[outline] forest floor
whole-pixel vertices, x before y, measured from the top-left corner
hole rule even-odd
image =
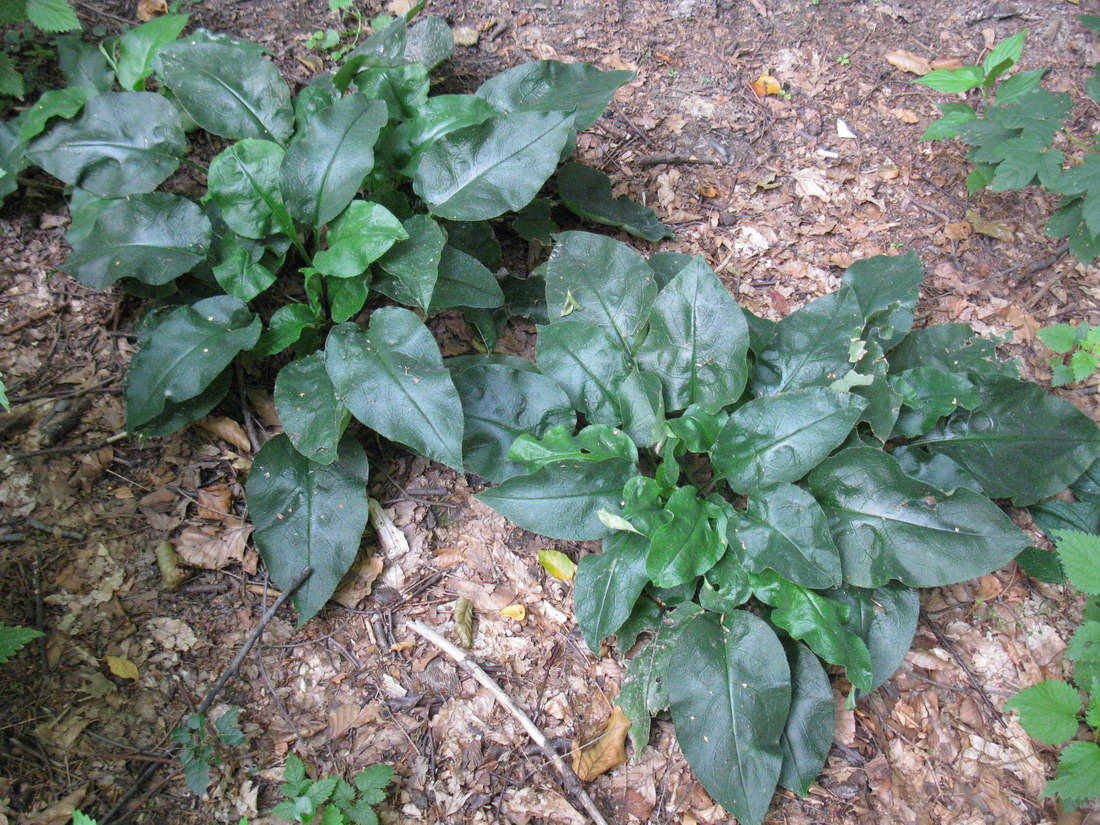
[[[1053,67],[1044,84],[1079,103],[1068,130],[1086,140],[1100,131],[1100,111],[1083,94],[1100,49],[1076,18],[1090,3],[960,0],[431,0],[427,9],[477,37],[441,69],[446,88],[467,91],[504,68],[532,59],[580,60],[639,73],[578,144],[578,154],[675,227],[676,241],[640,247],[703,255],[743,305],[774,319],[835,288],[851,261],[900,249],[916,250],[927,270],[917,324],[964,321],[984,334],[1013,336],[1001,352],[1022,359],[1025,377],[1049,383],[1048,353],[1034,335],[1039,326],[1061,321],[1100,323],[1099,270],[1063,256],[1041,230],[1056,201],[1039,190],[967,196],[965,147],[956,142],[918,142],[944,95],[918,85],[883,58],[892,49],[977,63],[989,44],[1028,28],[1023,68]],[[250,460],[239,405],[220,410],[221,423],[141,445],[130,438],[101,443],[125,428],[120,391],[141,304],[116,292],[95,293],[56,270],[65,258],[66,204],[50,192],[32,188],[8,199],[0,215],[0,364],[13,404],[34,414],[31,427],[4,437],[0,462],[0,532],[23,536],[0,546],[1,620],[43,627],[44,643],[0,670],[0,822],[64,825],[73,804],[100,815],[130,787],[225,668],[270,601],[244,519],[241,482]],[[474,656],[565,751],[600,736],[624,669],[615,653],[593,657],[575,628],[570,584],[551,577],[536,563],[537,550],[552,546],[578,559],[588,546],[544,540],[518,529],[471,497],[484,482],[391,449],[372,452],[373,496],[385,504],[410,547],[399,559],[373,549],[342,600],[299,629],[291,612],[280,613],[212,713],[239,706],[248,746],[226,752],[208,799],[198,800],[170,764],[135,799],[132,823],[266,823],[286,753],[296,753],[324,773],[348,776],[371,762],[395,765],[395,788],[379,811],[384,823],[583,823],[555,770],[490,694],[405,626],[412,617],[449,630],[454,600],[466,595],[475,606]],[[1036,584],[1012,564],[979,580],[922,593],[923,617],[909,655],[893,679],[850,712],[839,707],[835,748],[808,799],[778,794],[768,823],[1075,824],[1100,821],[1100,812],[1065,813],[1040,795],[1055,755],[1029,738],[1002,705],[1019,687],[1063,674],[1062,653],[1080,606],[1056,586]],[[588,790],[612,825],[732,822],[695,781],[664,718],[657,720],[650,746],[589,784]],[[306,45],[312,31],[344,28],[325,0],[211,0],[183,4],[196,24],[263,43],[295,84],[329,65]],[[43,417],[68,412],[78,423],[61,443],[74,452],[31,457]],[[189,578],[176,593],[162,590],[154,548],[170,539],[188,564]],[[132,2],[75,3],[88,26],[135,22]],[[1063,396],[1100,421],[1096,378]],[[437,324],[447,355],[470,347],[460,320]],[[758,98],[748,85],[765,71],[783,83],[786,94]],[[518,323],[502,338],[501,351],[524,353],[532,330]],[[133,663],[136,679],[111,671],[106,656]],[[522,622],[499,613],[518,601],[528,609]],[[264,424],[265,398],[258,392],[249,399]],[[367,19],[383,8],[360,2]],[[840,137],[839,118],[856,137]]]

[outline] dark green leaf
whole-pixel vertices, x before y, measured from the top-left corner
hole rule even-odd
[[[1100,505],[1091,501],[1070,502],[1066,501],[1051,500],[1031,506],[1029,510],[1036,524],[1049,538],[1056,531],[1069,529],[1084,533],[1100,534]]]
[[[542,373],[555,380],[567,394],[574,408],[583,412],[590,421],[617,426],[621,423],[621,409],[617,390],[618,384],[629,372],[622,352],[603,329],[588,323],[566,320],[539,327],[536,343],[538,365]]]
[[[975,119],[977,115],[973,108],[964,103],[956,102],[942,102],[936,104],[943,114],[940,118],[931,122],[921,137],[921,141],[950,139],[959,136],[959,130],[962,125]]]
[[[1100,428],[1068,401],[1047,394],[1037,385],[999,376],[974,375],[972,379],[981,397],[981,403],[974,411],[958,410],[925,435],[913,441],[935,454],[945,454],[980,481],[984,493],[992,498],[1010,498],[1016,505],[1028,505],[1062,490],[1081,475],[1100,454]]]
[[[15,97],[22,100],[25,94],[25,87],[23,75],[16,67],[10,55],[0,51],[0,95]]]
[[[261,357],[281,352],[299,340],[306,328],[320,323],[320,319],[310,308],[303,304],[289,304],[281,307],[275,311],[255,346],[249,353],[254,357]]]
[[[105,289],[122,277],[132,277],[151,285],[164,284],[189,271],[204,259],[211,240],[211,223],[196,204],[179,196],[156,192],[113,201],[103,207],[96,216],[93,231],[85,237],[69,239],[73,249],[65,264],[66,269],[79,280],[98,289]]]
[[[146,92],[101,93],[87,101],[80,116],[74,120],[56,124],[46,133],[32,142],[27,151],[27,158],[67,184],[78,186],[104,198],[112,198],[152,191],[175,171],[186,146],[180,118],[174,107],[160,95]]]
[[[602,509],[618,514],[626,481],[638,472],[635,465],[625,459],[613,458],[596,462],[558,461],[544,466],[531,475],[512,477],[499,486],[478,494],[480,500],[524,528],[541,535],[570,540],[589,540],[603,537],[611,532],[596,515]]]
[[[162,412],[166,401],[181,402],[198,396],[226,367],[239,352],[254,345],[260,333],[260,320],[238,299],[228,296],[218,296],[200,301],[193,306],[182,306],[170,311],[153,326],[143,331],[126,380],[126,409],[128,425],[134,431]]]
[[[312,227],[319,227],[339,215],[351,201],[374,165],[374,145],[386,118],[384,106],[357,93],[347,96],[331,106],[316,113],[288,148],[281,169],[281,187],[289,212]]]
[[[1018,72],[1000,83],[997,89],[995,101],[997,106],[1005,106],[1021,102],[1025,95],[1037,87],[1043,76],[1049,69],[1043,69]]]
[[[484,83],[477,91],[477,95],[485,99],[497,110],[503,112],[536,112],[577,111],[576,129],[581,130],[589,128],[603,113],[618,88],[634,79],[635,73],[628,71],[603,71],[583,63],[566,64],[555,61],[540,61],[520,65],[495,76]]]
[[[870,652],[873,668],[872,690],[880,686],[897,670],[911,646],[919,615],[919,597],[917,591],[902,585],[892,584],[885,587],[871,590],[848,586],[824,591],[824,595],[849,605],[849,615],[845,624],[864,639]],[[864,694],[857,690],[856,697]]]
[[[250,514],[255,528],[254,538],[274,583],[283,589],[305,564],[312,566],[313,572],[291,597],[299,613],[299,627],[314,616],[324,605],[335,591],[341,579],[354,562],[368,517],[366,486],[368,475],[367,457],[360,446],[349,437],[340,442],[338,458],[333,464],[324,465],[311,461],[295,450],[287,436],[277,435],[266,443],[256,455],[247,483],[247,496]]]
[[[855,395],[822,388],[809,388],[752,400],[733,412],[709,452],[716,472],[725,477],[734,490],[747,494],[760,486],[781,482],[797,481],[844,441],[868,403]]]
[[[803,644],[798,644],[789,649],[792,695],[790,709],[780,743],[784,757],[778,783],[804,797],[809,796],[809,788],[823,769],[832,744],[835,721],[835,712],[832,691],[829,679],[818,658]]]
[[[898,343],[911,329],[920,286],[925,274],[917,254],[912,251],[905,255],[893,256],[876,256],[853,263],[845,273],[842,283],[850,287],[854,293],[864,317],[869,320],[878,315],[875,326],[878,334],[870,338],[887,350]]]
[[[12,656],[34,639],[43,636],[42,632],[32,628],[15,626],[0,625],[0,663],[7,663]]]
[[[483,221],[444,221],[443,225],[446,233],[448,245],[465,253],[478,261],[491,272],[495,273],[503,267],[501,246],[490,223]]]
[[[305,457],[322,464],[329,464],[336,460],[338,444],[349,419],[349,414],[345,406],[336,399],[332,383],[327,374],[324,352],[315,352],[307,356],[288,363],[280,370],[275,383],[274,403],[284,429],[294,447]]]
[[[272,141],[249,139],[240,141],[224,150],[211,161],[208,172],[208,197],[220,207],[222,220],[236,233],[249,238],[260,239],[288,226],[280,217],[285,217],[286,212],[279,186],[279,170],[284,158],[284,149]]]
[[[971,491],[960,489],[948,496],[936,488],[906,476],[897,460],[882,451],[858,446],[839,453],[819,465],[808,477],[809,488],[829,517],[834,539],[841,552],[845,581],[860,587],[878,587],[895,578],[913,587],[936,586],[967,580],[1001,567],[1028,544],[1026,537],[996,505]]]
[[[791,677],[783,648],[773,631],[760,619],[742,610],[721,617],[707,612],[691,621],[677,638],[667,675],[672,713],[678,740],[688,761],[710,795],[745,825],[761,825],[779,778],[783,756],[780,743],[791,700]]]
[[[344,402],[355,417],[387,438],[407,446],[424,456],[455,468],[462,468],[462,407],[449,372],[443,365],[437,344],[423,323],[411,311],[395,307],[387,307],[375,311],[365,333],[350,323],[340,324],[330,332],[326,347],[326,363],[338,399]]]
[[[960,488],[967,489],[977,493],[982,493],[981,486],[976,479],[956,463],[945,455],[939,454],[934,455],[919,447],[901,446],[895,448],[891,453],[898,461],[906,475],[933,486],[946,493],[951,493]]]
[[[441,258],[446,242],[446,236],[438,224],[427,215],[416,215],[402,223],[409,239],[397,243],[379,259],[379,266],[397,281],[396,286],[411,298],[407,303],[413,303],[426,312],[429,308],[438,277]]]
[[[936,324],[930,327],[914,330],[889,353],[890,373],[895,374],[918,367],[934,367],[950,373],[963,374],[970,373],[997,374],[1015,377],[1019,374],[1014,361],[1001,361],[996,354],[996,342],[981,338],[967,324]]]
[[[556,168],[559,156],[572,129],[573,116],[572,112],[517,112],[513,114],[496,116],[481,123],[465,127],[439,137],[422,153],[414,174],[414,191],[426,201],[432,213],[454,220],[481,220],[496,217],[507,211],[520,209],[532,200]]]
[[[198,395],[180,402],[166,400],[160,413],[137,427],[132,428],[133,433],[141,438],[163,437],[179,431],[188,424],[207,415],[224,400],[230,387],[232,371],[227,367]]]
[[[672,230],[658,219],[652,210],[637,203],[627,196],[612,197],[611,179],[602,172],[579,163],[567,163],[559,170],[557,179],[558,191],[563,204],[576,214],[594,221],[623,229],[631,234],[652,242],[675,236]]]
[[[426,69],[421,65],[413,63],[395,67],[373,67],[365,69],[355,75],[354,84],[359,93],[370,100],[379,100],[385,103],[389,120],[394,121],[413,116],[427,100],[429,82]]]
[[[1093,620],[1082,621],[1074,632],[1066,648],[1065,656],[1077,663],[1094,663],[1100,661],[1100,622]]]
[[[213,266],[212,271],[219,284],[227,293],[244,301],[250,301],[270,287],[276,279],[276,275],[254,258],[253,252],[240,243],[238,236],[232,235],[222,248],[222,260]]]
[[[518,436],[525,434],[541,437],[552,428],[564,425],[571,433],[576,418],[568,398],[556,383],[537,372],[516,369],[508,366],[486,363],[455,368],[455,385],[461,399],[464,418],[463,455],[465,468],[497,483],[524,472],[523,465],[508,459],[509,449]]]
[[[649,318],[657,293],[653,273],[643,257],[630,246],[604,236],[581,232],[562,232],[557,237],[557,243],[547,264],[546,279],[547,311],[552,324],[564,318],[574,321],[582,321],[602,327],[612,338],[623,353],[632,355],[640,341],[640,334]]]
[[[646,567],[650,580],[658,587],[666,588],[688,583],[711,568],[726,553],[727,541],[724,531],[717,530],[712,522],[721,512],[714,504],[698,499],[696,488],[689,486],[676,489],[666,502],[664,510],[664,523],[652,531]]]
[[[278,70],[256,45],[214,37],[201,37],[196,34],[161,48],[157,56],[157,79],[170,88],[182,107],[202,128],[219,136],[235,140],[254,138],[284,143],[293,130],[293,110],[288,88]]]
[[[642,536],[627,532],[616,532],[604,539],[602,553],[591,553],[581,558],[575,575],[574,596],[574,610],[579,624],[590,649],[599,657],[600,644],[603,639],[616,633],[631,614],[634,605],[648,581],[646,570],[646,553],[649,542]]]
[[[86,101],[96,94],[95,90],[81,86],[43,92],[34,105],[24,111],[16,121],[19,127],[18,136],[19,143],[27,143],[39,135],[44,130],[50,119],[57,117],[69,119],[76,115],[83,107]]]
[[[706,574],[699,589],[699,604],[707,610],[719,613],[729,613],[745,603],[751,595],[751,590],[748,572],[731,548]]]
[[[934,367],[918,367],[890,376],[890,384],[899,394],[904,405],[911,409],[912,413],[901,422],[898,431],[904,437],[913,438],[924,434],[931,430],[940,418],[951,413],[959,407],[972,411],[982,402],[974,384],[963,375],[956,373],[950,373]]]
[[[504,303],[504,295],[498,282],[491,272],[475,258],[449,245],[443,248],[438,269],[438,277],[432,296],[430,312],[456,307],[489,308],[501,307]]]
[[[58,61],[59,67],[69,87],[80,86],[89,88],[98,93],[110,91],[113,84],[114,74],[102,52],[94,45],[82,41],[78,35],[59,37],[54,41],[58,51]]]
[[[408,239],[409,235],[398,219],[384,207],[375,203],[354,199],[328,229],[328,248],[314,254],[314,265],[322,274],[338,278],[354,278],[364,273],[369,265],[384,255],[395,243]]]
[[[342,323],[352,318],[361,311],[365,304],[369,293],[369,272],[361,276],[350,278],[332,278],[326,277],[325,281],[329,295],[330,305],[330,315],[333,322]]]
[[[756,360],[753,388],[756,395],[774,395],[784,391],[813,386],[826,386],[849,372],[852,342],[860,337],[865,322],[855,291],[848,287],[815,300],[781,320],[775,327],[774,335]]]
[[[1025,574],[1038,581],[1054,584],[1064,584],[1066,580],[1065,572],[1056,553],[1032,546],[1026,548],[1017,555],[1016,560]]]
[[[119,58],[115,67],[119,84],[124,90],[143,91],[145,87],[145,79],[152,74],[154,59],[161,48],[177,39],[188,21],[189,15],[170,15],[166,14],[152,19],[124,33],[118,40]]]
[[[899,393],[891,386],[888,374],[889,365],[879,344],[872,340],[865,344],[866,352],[852,370],[860,377],[867,376],[871,377],[871,383],[863,385],[856,384],[851,391],[869,402],[861,417],[861,421],[867,421],[875,438],[882,442],[887,441],[894,430],[902,405],[902,399]]]
[[[527,241],[538,241],[546,246],[550,245],[552,236],[559,231],[559,227],[553,220],[551,216],[554,201],[544,198],[535,198],[529,204],[518,211],[512,223],[513,230],[522,238]]]
[[[454,50],[454,41],[451,29],[441,17],[429,15],[416,22],[407,31],[404,59],[422,64],[429,72],[449,58]]]
[[[664,386],[665,407],[671,411],[697,404],[708,410],[717,410],[738,400],[743,392],[748,376],[748,328],[741,310],[718,279],[702,260],[696,259],[681,270],[656,298],[650,316],[649,331],[638,352],[638,362],[643,369],[660,377]],[[551,280],[555,271],[551,265]]]

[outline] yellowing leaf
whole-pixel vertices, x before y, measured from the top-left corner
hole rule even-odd
[[[462,597],[456,601],[453,616],[455,627],[455,632],[462,646],[466,648],[472,647],[473,641],[472,630],[473,604],[470,598]]]
[[[575,563],[565,554],[559,551],[547,549],[541,549],[538,555],[539,563],[553,576],[559,579],[568,581],[573,579],[576,569]]]
[[[251,453],[251,447],[249,439],[243,427],[237,422],[227,417],[221,416],[208,416],[197,422],[197,426],[214,436],[225,441],[244,453]]]
[[[759,78],[749,84],[755,94],[759,97],[763,97],[769,95],[778,95],[782,89],[780,82],[773,76],[766,74],[761,74]]]
[[[1015,238],[1012,229],[1005,225],[992,222],[987,220],[977,213],[977,211],[972,209],[966,212],[965,218],[972,226],[974,230],[981,234],[1003,241],[1011,241]]]
[[[526,607],[522,604],[516,603],[502,609],[500,613],[505,616],[521,622],[526,618]]]
[[[897,49],[884,54],[885,60],[900,70],[920,76],[928,74],[932,69],[928,60],[904,49]]]
[[[572,762],[573,770],[581,781],[590,781],[601,774],[626,761],[625,738],[632,724],[620,706],[616,705],[607,721],[603,732],[599,738],[588,747],[578,748],[578,743],[574,740]]]
[[[114,656],[108,656],[104,659],[112,673],[120,678],[136,680],[139,678],[139,672],[137,666],[128,659]]]

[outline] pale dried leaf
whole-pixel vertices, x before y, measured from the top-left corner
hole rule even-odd
[[[455,45],[463,47],[471,47],[477,45],[480,35],[477,29],[470,27],[460,27],[454,29],[452,33]]]
[[[251,446],[248,437],[241,425],[228,417],[220,416],[207,416],[196,423],[199,427],[212,435],[225,441],[244,453],[251,453]]]
[[[418,0],[389,0],[385,7],[386,11],[395,16],[401,16],[407,14],[416,4]]]
[[[87,791],[87,785],[83,785],[61,799],[39,812],[31,814],[24,820],[25,825],[67,825],[71,820],[76,809],[83,801]]]
[[[170,592],[176,590],[185,578],[185,574],[180,567],[180,558],[173,545],[170,541],[163,541],[156,547],[155,552],[162,581],[161,586],[163,590]]]
[[[368,509],[370,522],[377,532],[380,547],[386,559],[391,563],[402,557],[410,551],[408,540],[404,534],[395,524],[393,518],[394,511],[390,509],[384,509],[376,499],[370,498],[368,502]]]
[[[838,692],[834,691],[835,722],[834,727],[834,740],[850,747],[854,744],[856,737],[855,715],[853,710],[848,710],[845,706],[845,697]]]
[[[234,562],[241,563],[247,570],[248,564],[246,557],[247,543],[254,527],[237,519],[226,522],[225,526],[211,525],[200,526],[190,525],[184,528],[175,540],[176,549],[184,563],[196,567],[219,570]]]
[[[929,65],[934,70],[956,70],[961,68],[966,64],[961,57],[953,56],[948,57],[939,57],[932,60]]]
[[[998,240],[1007,241],[1012,241],[1014,238],[1014,234],[1011,228],[1005,225],[992,222],[985,219],[975,210],[971,209],[966,212],[965,218],[973,227],[979,233]]]
[[[148,22],[154,18],[168,13],[168,9],[167,0],[138,0],[136,12],[138,19],[142,22]]]
[[[352,609],[356,608],[363,599],[370,595],[375,582],[383,570],[383,562],[380,556],[373,554],[366,557],[359,557],[352,567],[342,580],[331,600],[347,608]]]
[[[198,518],[223,522],[235,518],[232,513],[232,494],[227,484],[219,483],[198,490],[196,497]]]
[[[455,603],[453,616],[456,634],[462,646],[466,648],[472,647],[473,641],[472,631],[473,609],[473,603],[470,598],[460,597]]]
[[[346,703],[329,712],[328,719],[327,738],[331,741],[345,734],[355,726],[362,712],[362,708],[357,703]]]
[[[139,678],[139,671],[136,665],[130,660],[126,658],[111,656],[105,656],[105,662],[112,673],[120,678],[135,680]]]
[[[973,231],[972,225],[966,221],[948,223],[944,228],[944,233],[947,238],[956,242],[963,241],[970,237]]]
[[[192,628],[181,620],[170,617],[155,617],[148,622],[150,636],[165,649],[183,651],[191,650],[199,644],[199,640]]]
[[[907,124],[917,124],[920,120],[919,115],[914,111],[910,109],[900,108],[895,108],[890,110],[893,115],[900,121]]]
[[[918,667],[933,671],[952,670],[954,667],[950,662],[929,651],[916,648],[909,651],[906,656],[906,660]]]
[[[572,766],[580,781],[590,781],[605,772],[626,761],[625,740],[632,724],[620,706],[616,705],[608,719],[601,735],[590,745],[579,748],[576,741],[573,746]]]
[[[928,74],[932,69],[928,60],[904,49],[897,49],[885,53],[884,57],[889,63],[902,71],[921,76]]]

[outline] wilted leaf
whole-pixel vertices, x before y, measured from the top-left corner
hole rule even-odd
[[[965,217],[968,222],[972,225],[973,229],[979,233],[998,240],[1007,241],[1012,241],[1014,238],[1014,234],[1011,228],[1003,224],[999,224],[989,221],[984,218],[975,210],[971,209],[966,212]]]
[[[884,57],[890,64],[903,71],[922,76],[927,74],[933,69],[928,60],[904,49],[898,49],[885,53]]]
[[[473,641],[472,633],[473,603],[470,598],[462,597],[456,601],[453,616],[455,627],[455,632],[462,646],[466,648],[472,647]]]
[[[621,708],[616,705],[607,721],[603,732],[596,741],[587,747],[579,747],[575,740],[572,761],[573,770],[581,781],[587,782],[626,761],[625,742],[626,736],[630,729],[631,722]]]
[[[768,95],[776,95],[780,93],[782,89],[780,82],[773,76],[766,74],[761,74],[759,78],[749,84],[755,94],[759,97],[764,97]]]
[[[255,554],[246,554],[247,542],[253,530],[252,526],[235,519],[224,527],[216,525],[207,525],[203,527],[189,526],[183,529],[176,540],[176,548],[183,562],[191,566],[217,570],[221,569],[234,562],[238,562],[247,570],[255,571]]]
[[[228,486],[224,483],[219,483],[199,490],[196,495],[197,511],[197,516],[202,519],[217,521],[224,521],[236,518],[232,514],[232,494]]]
[[[953,56],[941,57],[933,59],[929,64],[932,70],[955,70],[963,68],[965,64],[961,57]]]
[[[121,678],[135,680],[139,679],[139,672],[137,667],[133,662],[126,658],[111,656],[106,656],[105,660],[109,668],[113,674]]]
[[[185,574],[180,567],[180,558],[171,542],[165,540],[156,547],[155,552],[162,581],[161,588],[169,592],[176,590],[185,578]]]
[[[138,0],[136,13],[139,20],[143,22],[148,22],[154,18],[168,13],[169,9],[166,0]]]
[[[526,608],[523,604],[517,603],[504,608],[499,612],[505,616],[521,622],[525,620],[526,616]]]
[[[331,598],[331,600],[344,607],[351,609],[356,608],[363,599],[370,595],[374,583],[382,572],[384,564],[380,555],[374,554],[366,557],[360,556],[344,578]]]
[[[576,565],[568,556],[559,551],[547,549],[541,549],[538,555],[539,563],[553,576],[559,579],[567,581],[572,580],[576,571]]]

